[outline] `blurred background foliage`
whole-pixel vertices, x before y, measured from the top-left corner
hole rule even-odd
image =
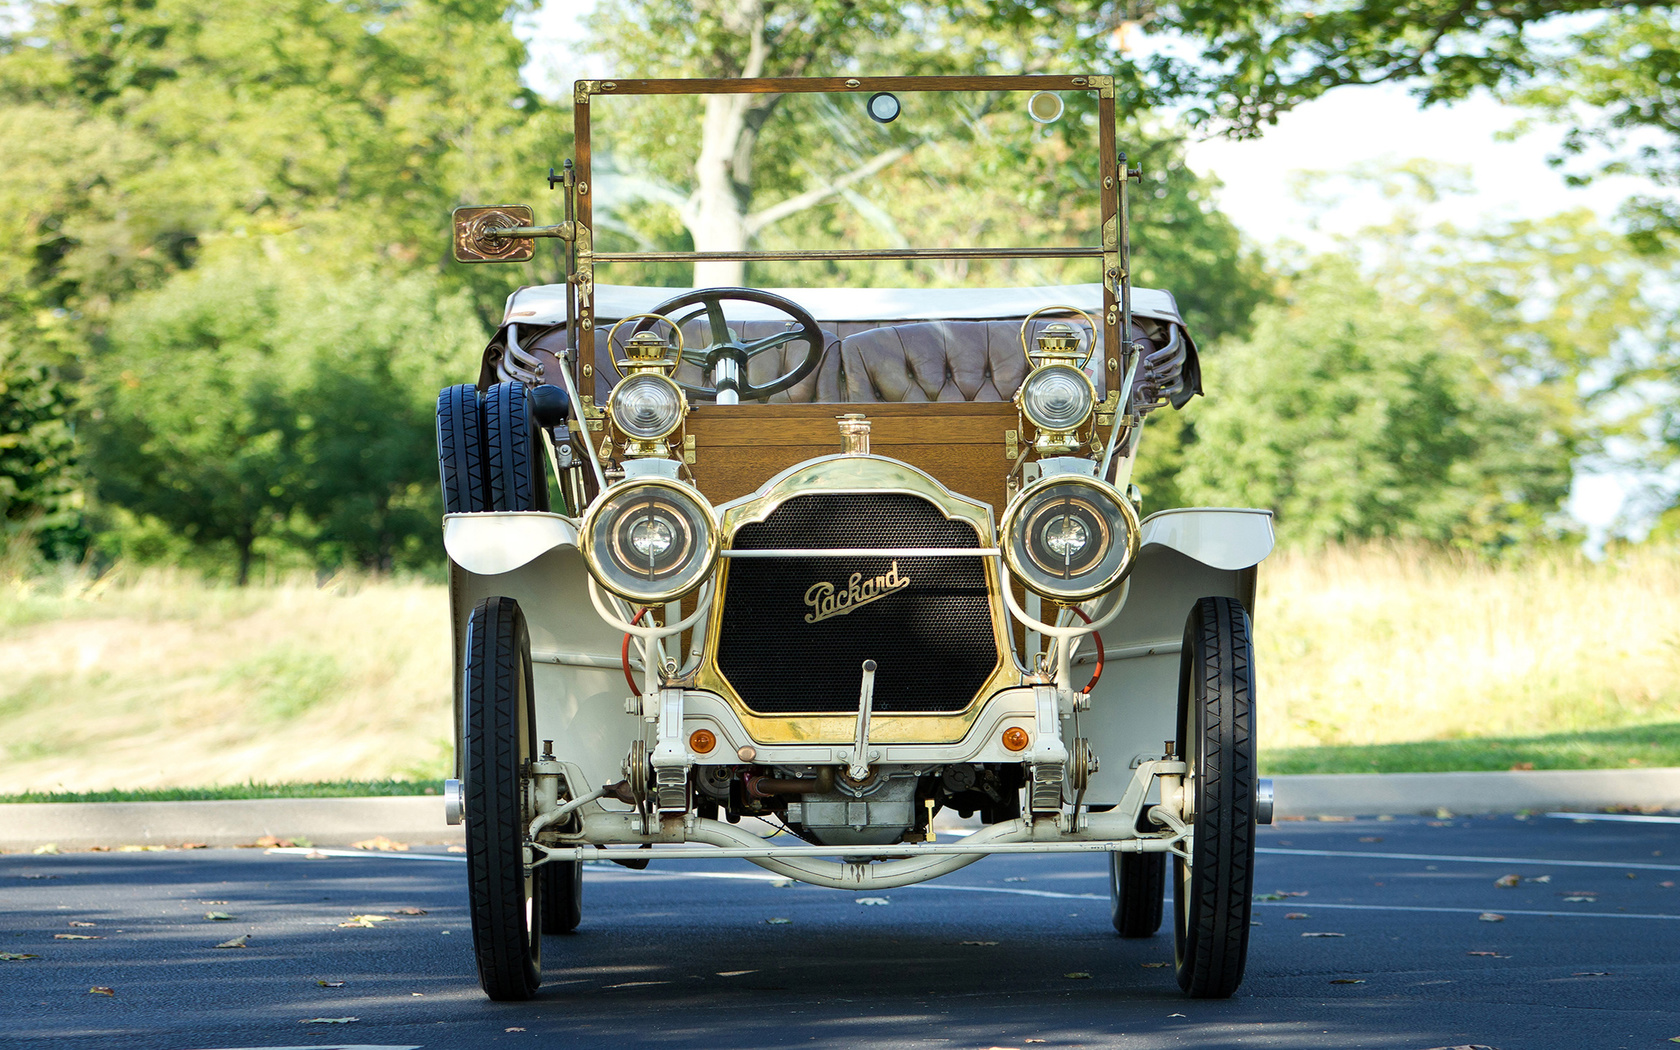
[[[1585,470],[1665,468],[1678,456],[1675,215],[1661,192],[1680,181],[1675,104],[1680,36],[1669,4],[1568,2],[1490,7],[1438,0],[1354,0],[1316,18],[1284,0],[948,2],[914,5],[865,0],[600,0],[584,46],[626,77],[1115,71],[1124,103],[1121,145],[1145,170],[1133,203],[1137,283],[1174,292],[1204,352],[1209,397],[1152,418],[1141,479],[1150,510],[1189,502],[1272,506],[1287,543],[1310,544],[1394,537],[1498,558],[1580,539],[1560,510],[1572,477]],[[520,80],[528,56],[510,21],[522,8],[488,0],[108,0],[14,5],[0,40],[0,522],[9,559],[177,561],[238,578],[288,568],[404,570],[440,561],[431,413],[438,386],[468,377],[511,288],[558,279],[552,244],[524,267],[464,267],[448,261],[447,213],[458,204],[530,200],[555,213],[540,177],[571,153],[571,99],[543,97]],[[1633,173],[1652,185],[1611,228],[1584,214],[1466,229],[1423,225],[1410,205],[1453,190],[1453,174],[1416,165],[1324,175],[1303,190],[1327,201],[1346,183],[1380,184],[1397,204],[1392,218],[1322,254],[1258,250],[1216,209],[1212,185],[1184,165],[1182,144],[1195,127],[1255,135],[1281,112],[1339,85],[1410,81],[1426,103],[1490,89],[1536,119],[1570,126],[1558,163],[1572,180]],[[696,102],[691,125],[625,120],[612,147],[622,177],[643,179],[642,205],[602,216],[601,242],[681,246],[923,236],[926,227],[1006,213],[1025,242],[1094,239],[1044,186],[1054,149],[975,171],[881,157],[911,141],[832,142],[825,127],[768,97],[731,96],[733,110]],[[1118,45],[1138,25],[1188,44],[1134,61]],[[1649,502],[1658,537],[1680,534],[1680,503],[1664,488]],[[817,187],[795,162],[821,145],[835,166]],[[810,276],[767,265],[744,274],[758,284],[796,284]],[[879,283],[959,283],[978,274],[930,270]],[[695,274],[651,269],[617,279],[686,285]],[[868,280],[842,267],[815,284]]]

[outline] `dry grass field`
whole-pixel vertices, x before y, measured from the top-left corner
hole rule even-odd
[[[319,585],[309,577],[238,589],[172,571],[122,569],[93,582],[73,574],[0,581],[0,794],[209,785],[441,777],[449,765],[448,635],[444,591],[438,584],[338,577]],[[1680,717],[1680,557],[1671,551],[1634,551],[1601,563],[1561,555],[1514,566],[1490,566],[1417,549],[1371,548],[1276,554],[1263,566],[1256,615],[1262,694],[1262,761],[1276,768],[1362,769],[1385,753],[1384,768],[1420,763],[1436,768],[1505,768],[1504,759],[1468,761],[1524,737],[1563,742],[1539,753],[1539,765],[1640,763],[1620,742],[1673,734]],[[1610,741],[1596,750],[1573,742]]]

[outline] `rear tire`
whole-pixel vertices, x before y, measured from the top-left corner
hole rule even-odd
[[[484,399],[483,406],[486,460],[487,509],[494,511],[549,510],[549,496],[539,433],[532,417],[529,392],[522,383],[504,382],[491,386]]]
[[[1167,854],[1163,853],[1110,854],[1111,896],[1111,917],[1115,929],[1122,938],[1148,938],[1158,932],[1163,920]]]
[[[1190,862],[1174,857],[1175,959],[1180,987],[1192,998],[1226,998],[1234,993],[1243,978],[1249,937],[1254,870],[1255,810],[1254,680],[1249,617],[1240,602],[1226,597],[1204,597],[1197,602],[1187,621],[1181,664],[1177,746],[1188,766],[1184,785],[1194,811],[1186,816],[1194,831]]]
[[[437,437],[440,477],[445,513],[478,512],[487,509],[483,463],[484,456],[482,420],[477,389],[469,383],[444,388],[439,394],[437,404]]]
[[[477,604],[470,616],[466,640],[465,711],[466,722],[465,815],[470,909],[474,949],[481,987],[493,1001],[529,1000],[541,982],[540,879],[525,863],[524,840],[531,815],[526,812],[526,763],[536,758],[528,630],[518,603],[506,597],[490,597]]]
[[[582,863],[575,861],[555,861],[551,860],[537,869],[542,878],[540,897],[542,933],[548,935],[566,934],[574,931],[581,921]]]

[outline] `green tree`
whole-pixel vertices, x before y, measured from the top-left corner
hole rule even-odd
[[[337,280],[235,256],[200,267],[121,307],[113,319],[110,370],[99,375],[99,414],[89,427],[100,496],[136,513],[156,519],[200,545],[227,546],[235,556],[239,583],[247,581],[262,541],[303,546],[322,564],[350,563],[376,570],[437,559],[432,404],[445,376],[466,373],[470,352],[486,338],[464,293],[443,294],[435,278]]]
[[[0,552],[12,551],[14,542],[29,541],[46,557],[78,557],[89,540],[81,519],[82,494],[71,417],[75,402],[70,386],[44,366],[27,364],[20,352],[0,341]]]
[[[1390,537],[1457,543],[1492,551],[1537,539],[1568,489],[1571,454],[1542,407],[1506,393],[1484,377],[1474,357],[1444,342],[1410,305],[1386,298],[1347,262],[1325,258],[1295,277],[1285,303],[1260,307],[1251,339],[1224,346],[1208,363],[1210,397],[1194,419],[1196,441],[1187,449],[1181,486],[1193,502],[1272,507],[1285,542],[1310,543]]]

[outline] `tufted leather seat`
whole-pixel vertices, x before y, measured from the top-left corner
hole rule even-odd
[[[839,336],[825,328],[825,352],[816,370],[791,388],[766,399],[771,403],[833,403],[842,401],[840,369]],[[593,392],[598,404],[604,404],[618,375],[613,362],[624,358],[623,345],[633,329],[629,324],[620,329],[610,354],[606,346],[610,324],[596,329],[595,383]],[[752,382],[767,383],[792,369],[803,357],[808,345],[803,341],[798,341],[764,352],[750,362],[747,375]],[[552,327],[523,345],[536,353],[550,375],[557,374],[558,356],[568,345],[565,326]],[[752,340],[784,330],[784,323],[773,321],[748,321],[731,325],[743,340]],[[703,383],[700,367],[686,363],[679,365],[675,378],[692,386]],[[707,335],[706,325],[697,323],[684,327],[684,337],[693,345],[705,346]],[[488,356],[480,383],[494,382],[494,359]],[[489,350],[499,355],[501,348],[494,343]]]
[[[839,342],[848,402],[993,402],[1011,399],[1025,376],[1028,364],[1020,346],[1020,321],[947,321],[911,323],[870,329],[848,336]],[[1034,322],[1028,334],[1030,346],[1043,326],[1064,319],[1048,317]],[[1103,377],[1094,360],[1090,369],[1100,397],[1105,395]],[[1088,340],[1090,329],[1073,322]]]

